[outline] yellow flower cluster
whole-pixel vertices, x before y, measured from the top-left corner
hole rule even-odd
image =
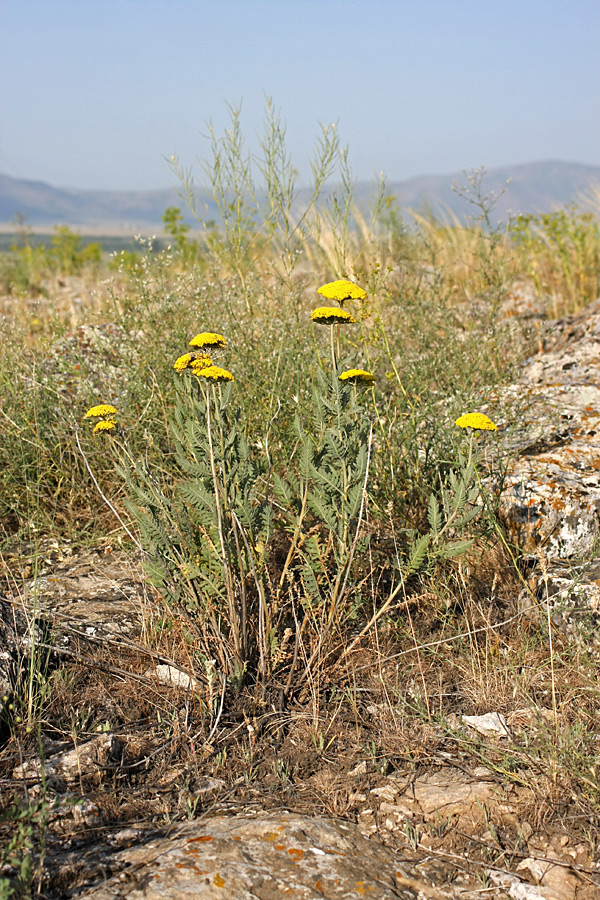
[[[100,404],[89,409],[85,414],[85,418],[109,417],[117,414],[117,410],[114,406],[107,404]]]
[[[342,279],[323,285],[318,289],[318,293],[327,299],[336,301],[342,304],[346,300],[350,299],[355,300],[364,300],[368,295],[362,288],[347,280]]]
[[[99,404],[89,409],[85,414],[85,418],[98,418],[99,420],[95,425],[92,433],[107,432],[116,429],[116,422],[115,418],[117,411],[115,407],[109,404]]]
[[[338,307],[319,307],[311,313],[310,319],[317,324],[332,325],[345,323],[351,324],[356,322],[355,318],[348,312]]]
[[[116,428],[116,422],[112,420],[102,420],[97,422],[93,429],[93,433],[103,432],[112,430]]]
[[[346,371],[345,371],[338,376],[340,381],[344,382],[355,383],[361,382],[366,383],[373,383],[376,379],[374,375],[366,370],[358,369],[351,369]]]
[[[497,430],[497,427],[492,420],[488,418],[485,414],[479,413],[468,413],[470,414],[465,414],[458,418],[455,423],[458,427],[465,428],[471,428],[477,430],[489,430],[493,431]]]
[[[195,359],[195,354],[189,352],[177,358],[173,366],[176,371],[181,374],[188,368]]]
[[[222,335],[215,333],[200,333],[193,338],[189,343],[189,346],[207,351],[224,348],[226,343],[225,339]]]
[[[174,369],[181,375],[189,368],[195,376],[206,378],[214,382],[234,381],[233,375],[225,369],[214,364],[209,352],[225,348],[226,340],[221,334],[204,332],[197,335],[191,340],[189,345],[201,352],[189,352],[179,357],[174,364]]]
[[[200,354],[192,353],[186,353],[177,359],[172,367],[181,375],[188,369],[191,369],[196,374],[197,370],[203,368],[213,365],[213,362],[210,356],[205,353]]]
[[[198,374],[203,370],[214,366],[212,359],[207,355],[203,354],[203,355],[197,357],[192,360],[189,366],[194,374]]]
[[[228,371],[216,365],[212,365],[208,367],[194,371],[194,374],[199,377],[203,377],[211,381],[220,382],[234,381],[234,376]]]
[[[318,289],[318,293],[330,300],[338,301],[340,307],[319,307],[312,312],[310,318],[315,324],[330,325],[351,324],[356,323],[356,319],[347,311],[342,308],[343,302],[348,299],[357,300],[364,300],[368,295],[362,288],[347,280],[343,279],[325,284]],[[349,369],[338,376],[339,380],[345,383],[371,383],[375,381],[375,375],[362,369]],[[337,366],[332,342],[332,352],[334,368]]]

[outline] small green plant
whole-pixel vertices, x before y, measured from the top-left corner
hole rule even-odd
[[[201,257],[200,252],[200,247],[197,241],[191,240],[188,236],[191,226],[183,220],[183,216],[179,207],[168,207],[165,211],[162,217],[165,232],[173,238],[177,252],[181,262],[184,267],[190,266],[198,263]]]
[[[62,275],[80,274],[85,267],[92,266],[98,266],[102,256],[102,246],[95,241],[83,246],[81,235],[74,232],[67,226],[57,226],[51,239],[51,245],[47,252],[51,267],[57,272]]]
[[[0,827],[9,825],[11,832],[10,838],[0,851],[0,868],[10,867],[14,872],[10,877],[0,876],[0,900],[11,898],[15,900],[29,900],[37,893],[36,884],[39,889],[43,869],[45,850],[45,840],[48,818],[52,803],[46,799],[31,801],[24,804],[16,803],[5,811],[0,820]]]

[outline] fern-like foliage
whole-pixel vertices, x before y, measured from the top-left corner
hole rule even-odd
[[[231,407],[232,392],[230,384],[223,388],[178,382],[172,426],[177,473],[168,489],[141,463],[120,470],[130,490],[129,508],[138,522],[143,541],[148,550],[148,574],[152,581],[172,605],[184,608],[202,622],[204,634],[212,635],[218,646],[231,648],[231,659],[220,653],[225,666],[248,667],[255,661],[256,606],[264,600],[262,581],[267,563],[267,550],[273,527],[273,509],[267,497],[265,480],[266,462],[253,453],[239,423],[239,414]],[[215,656],[215,647],[206,646],[206,653]]]
[[[336,376],[319,371],[314,388],[311,420],[304,424],[296,417],[295,428],[299,445],[296,495],[299,499],[292,509],[288,499],[293,492],[280,478],[274,480],[275,495],[286,507],[286,526],[294,541],[306,607],[313,610],[329,606],[329,613],[338,612],[343,603],[344,587],[357,550],[364,549],[365,541],[360,532],[369,457],[371,423],[362,406],[357,402],[355,390],[352,385],[341,383]]]

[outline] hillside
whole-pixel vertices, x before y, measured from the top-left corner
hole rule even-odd
[[[162,228],[161,217],[167,206],[185,206],[174,188],[146,191],[81,190],[55,187],[43,182],[15,178],[0,174],[0,226],[6,227],[19,215],[24,216],[28,224],[36,229],[62,224],[84,228],[121,232]],[[508,188],[499,201],[497,213],[502,218],[509,212],[544,212],[575,202],[600,182],[600,167],[560,161],[545,161],[490,169],[485,180],[486,190],[498,193],[510,178]],[[388,183],[387,190],[404,209],[429,209],[439,212],[448,210],[463,219],[470,212],[468,204],[452,190],[452,184],[466,180],[462,172],[438,175],[426,175]],[[206,210],[207,218],[217,218],[214,204],[202,191],[199,195],[200,208]],[[372,187],[366,182],[358,182],[357,189],[358,200],[365,203]]]

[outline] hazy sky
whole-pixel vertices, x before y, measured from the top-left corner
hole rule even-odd
[[[197,159],[207,155],[206,126],[211,119],[219,132],[227,124],[226,103],[242,104],[244,130],[251,147],[261,126],[265,95],[271,96],[287,121],[288,143],[295,165],[303,174],[320,124],[338,122],[343,142],[349,144],[351,165],[356,176],[367,179],[382,169],[390,179],[549,159],[600,164],[600,0],[245,0],[0,0],[0,173],[81,188],[147,189],[165,187],[173,181],[163,157],[173,154],[198,171]]]

